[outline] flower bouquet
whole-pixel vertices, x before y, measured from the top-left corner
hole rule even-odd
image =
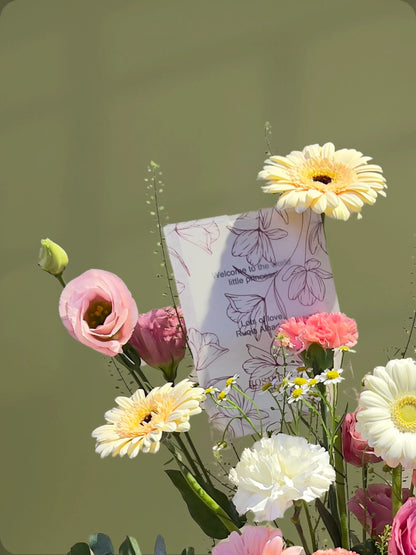
[[[366,375],[352,412],[341,392],[343,380],[348,379],[347,362],[359,337],[355,321],[338,310],[336,296],[331,288],[324,229],[325,217],[346,220],[385,193],[386,184],[380,166],[368,163],[371,159],[352,149],[336,150],[333,144],[312,145],[284,156],[270,155],[259,175],[265,192],[279,194],[275,207],[227,220],[223,227],[219,219],[166,226],[164,237],[158,213],[157,164],[151,163],[149,188],[155,211],[166,276],[172,295],[172,306],[140,314],[128,288],[117,275],[93,268],[65,284],[63,273],[69,261],[64,250],[49,239],[43,240],[38,264],[63,284],[58,310],[63,324],[76,340],[111,358],[129,394],[115,398],[116,406],[105,413],[105,423],[92,432],[99,456],[135,457],[158,453],[162,445],[176,466],[165,471],[185,502],[192,518],[213,542],[212,555],[299,555],[346,554],[415,555],[416,547],[416,362],[408,357],[416,315],[399,358],[393,359]],[[211,461],[203,462],[190,434],[190,419],[205,410],[218,434]],[[74,555],[116,553],[109,538],[103,534],[92,535],[89,543],[76,543],[70,550]],[[245,266],[234,264],[226,270],[207,268],[199,256],[206,256],[210,265],[216,251],[223,262],[226,247],[234,260],[245,260]],[[204,285],[191,293],[191,274],[199,269],[217,284],[208,290]],[[187,351],[193,356],[194,371],[178,380],[179,366]],[[137,540],[128,536],[120,547],[120,554],[140,554]],[[181,303],[179,307],[165,252],[169,251]],[[156,538],[155,555],[167,553],[162,536]],[[280,521],[289,510],[293,527],[288,531]],[[356,476],[359,468],[361,487],[352,487],[348,476]],[[224,292],[216,286],[221,277],[234,292]],[[160,369],[164,385],[154,386],[155,369]],[[186,247],[201,254],[185,258]],[[242,449],[239,435],[252,442]],[[249,353],[237,365],[242,347]],[[230,327],[233,340],[224,346]],[[219,317],[223,310],[228,326]],[[195,553],[189,546],[182,554]],[[283,262],[278,256],[287,248]],[[203,329],[199,320],[212,326]]]

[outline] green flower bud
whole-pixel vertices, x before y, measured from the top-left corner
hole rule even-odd
[[[47,238],[41,240],[41,248],[40,248],[38,264],[40,268],[55,276],[61,275],[67,265],[69,260],[67,254],[62,247]]]

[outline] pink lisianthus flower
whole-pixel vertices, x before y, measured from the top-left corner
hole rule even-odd
[[[291,348],[298,353],[308,349],[309,346],[314,343],[320,344],[325,349],[333,349],[341,347],[353,347],[357,342],[358,334],[356,322],[342,313],[328,313],[323,312],[313,314],[307,317],[290,318],[282,322],[276,331],[276,335],[282,334],[287,336],[292,346]]]
[[[186,329],[181,309],[178,306],[177,311],[172,307],[166,307],[161,309],[155,309],[147,313],[139,315],[134,331],[129,342],[137,351],[142,359],[150,366],[161,369],[164,373],[167,381],[171,381],[175,380],[178,364],[184,358],[186,347]]]
[[[339,548],[335,548],[327,550],[319,550],[313,553],[313,555],[359,555],[358,553],[343,548],[337,547]]]
[[[374,451],[362,437],[356,429],[356,425],[357,421],[356,417],[357,411],[356,412],[346,414],[345,418],[342,424],[342,449],[344,459],[349,463],[355,466],[362,467],[363,464],[382,462],[382,459],[374,454]]]
[[[114,356],[122,352],[122,348],[129,340],[137,321],[138,313],[136,304],[129,290],[122,280],[114,274],[103,270],[95,269],[90,269],[68,283],[63,290],[59,302],[59,313],[64,325],[72,336],[82,343],[108,356]]]
[[[218,545],[213,548],[212,555],[304,555],[304,549],[298,546],[294,546],[289,548],[284,548],[281,530],[259,526],[245,526],[241,531],[241,535],[236,532],[232,532],[226,540],[221,541]]]
[[[392,499],[392,491],[390,486],[386,484],[373,484],[368,487],[366,491],[362,489],[357,489],[354,495],[348,502],[348,509],[355,515],[362,525],[366,527],[369,533],[372,537],[377,536],[382,534],[386,525],[391,525],[393,520]],[[409,498],[409,489],[403,488],[402,493],[404,502]]]
[[[388,555],[416,555],[416,497],[410,497],[398,511],[393,521],[390,541],[388,547]]]

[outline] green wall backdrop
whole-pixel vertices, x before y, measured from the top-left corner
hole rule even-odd
[[[274,198],[263,194],[256,178],[265,158],[264,121],[272,122],[274,152],[284,154],[312,143],[334,142],[337,148],[357,148],[383,167],[388,185],[387,197],[364,209],[362,221],[328,221],[327,236],[342,311],[357,319],[361,338],[353,362],[356,388],[363,374],[386,361],[407,338],[404,330],[414,306],[412,273],[415,244],[416,128],[416,4],[399,0],[210,0],[14,0],[4,6],[0,19],[1,339],[2,364],[1,403],[0,540],[11,554],[58,554],[97,531],[106,532],[118,547],[126,533],[138,538],[144,553],[150,553],[157,533],[164,534],[170,554],[192,544],[203,554],[210,548],[162,471],[168,453],[140,456],[135,459],[99,459],[90,432],[104,422],[104,412],[112,407],[117,393],[105,357],[73,341],[60,322],[57,311],[59,284],[36,266],[40,238],[49,237],[63,245],[70,256],[68,280],[89,268],[102,268],[119,274],[131,289],[141,312],[166,305],[164,281],[156,279],[160,262],[154,251],[153,223],[146,200],[144,181],[150,159],[161,164],[166,185],[163,201],[172,222],[246,211],[272,205]],[[204,415],[192,421],[197,442],[209,458],[211,445]]]

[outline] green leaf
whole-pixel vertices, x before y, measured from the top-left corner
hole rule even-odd
[[[69,552],[68,555],[90,555],[90,549],[88,544],[80,542],[75,544],[71,547]]]
[[[110,538],[106,535],[101,533],[97,533],[90,536],[89,541],[90,549],[93,551],[94,555],[115,555],[114,549]]]
[[[181,494],[188,507],[189,512],[191,516],[207,536],[218,539],[224,539],[229,535],[229,531],[218,516],[203,502],[195,491],[190,486],[184,477],[181,471],[177,470],[164,470]]]
[[[302,353],[302,357],[307,367],[312,367],[315,375],[319,374],[325,370],[333,367],[333,350],[329,349],[325,349],[318,343],[312,343],[306,351],[307,352]]]
[[[335,546],[341,545],[341,534],[338,526],[337,525],[336,521],[329,511],[326,508],[320,499],[315,499],[315,505],[328,531]]]
[[[181,553],[181,555],[195,555],[195,552],[193,547],[186,547]]]
[[[119,555],[142,555],[138,543],[136,539],[130,536],[126,536],[126,537],[122,544],[120,545],[119,550]]]
[[[355,547],[350,548],[357,553],[361,555],[377,555],[378,551],[376,547],[375,546],[373,541],[369,539],[366,543],[365,545],[361,543],[353,546]]]
[[[167,555],[166,552],[166,548],[164,540],[162,536],[160,535],[158,535],[156,539],[154,553],[154,555]]]

